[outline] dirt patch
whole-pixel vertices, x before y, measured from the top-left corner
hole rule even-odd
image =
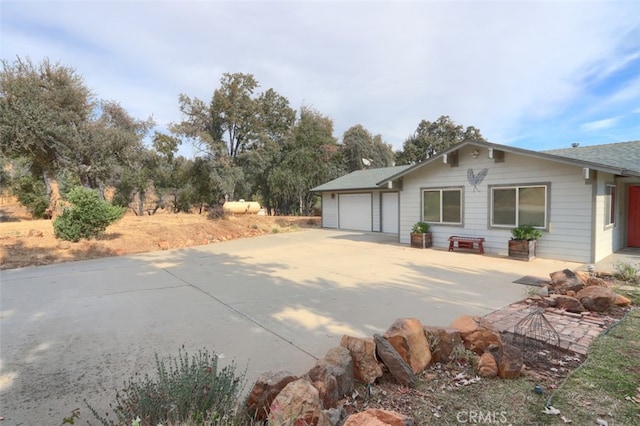
[[[320,217],[286,217],[247,215],[230,216],[220,219],[209,219],[206,215],[190,214],[174,214],[161,211],[151,216],[135,216],[131,212],[118,222],[107,228],[106,232],[95,239],[71,243],[54,238],[52,220],[31,220],[25,209],[15,203],[9,202],[5,199],[0,206],[0,269],[7,269],[131,254],[196,246],[273,233],[294,231],[310,227],[319,227]]]

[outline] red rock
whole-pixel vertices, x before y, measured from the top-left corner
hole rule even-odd
[[[272,402],[268,419],[273,424],[279,425],[284,424],[301,425],[306,424],[316,426],[327,426],[329,423],[326,413],[323,412],[322,403],[320,399],[318,390],[307,380],[303,379],[299,379],[288,384],[277,396]]]
[[[351,415],[347,419],[344,424],[344,426],[413,426],[415,421],[411,418],[396,412],[378,409],[369,409],[363,412]]]
[[[502,341],[499,333],[493,329],[491,325],[481,318],[466,316],[460,316],[452,323],[451,327],[459,331],[465,347],[466,348],[480,355],[487,349],[489,345],[494,344],[498,346],[502,346]]]
[[[384,363],[398,383],[410,387],[416,387],[417,379],[411,368],[403,359],[394,348],[382,335],[374,334],[374,340],[376,344],[376,353]]]
[[[585,311],[584,307],[577,298],[572,297],[564,295],[554,295],[555,303],[556,301],[555,307],[559,309],[563,309],[567,311],[572,312],[579,313]]]
[[[384,336],[411,368],[415,375],[421,372],[429,365],[431,359],[431,354],[422,324],[416,318],[403,318],[395,321],[387,331]]]
[[[478,375],[481,377],[496,377],[498,374],[498,368],[497,363],[493,355],[487,352],[486,352],[480,356],[478,363]]]
[[[275,398],[286,385],[298,379],[291,373],[284,371],[278,372],[268,372],[261,375],[256,381],[250,393],[246,403],[247,409],[254,420],[263,420],[267,418],[269,408]]]
[[[428,342],[432,342],[430,345],[432,357],[432,362],[448,363],[453,361],[453,353],[458,348],[463,348],[464,345],[459,331],[453,328],[434,327],[430,326],[424,326],[423,328]]]
[[[354,364],[354,375],[355,379],[365,383],[373,384],[375,380],[383,375],[382,368],[382,364],[376,359],[375,352],[375,344],[373,338],[359,338],[343,335],[340,345],[349,350]]]
[[[576,297],[585,308],[594,312],[604,312],[608,310],[613,306],[615,299],[613,292],[607,288],[594,285],[592,286],[586,287],[577,293]]]
[[[614,304],[617,306],[627,306],[631,305],[631,300],[624,296],[619,294],[615,294],[614,292],[615,297]]]
[[[315,367],[310,370],[307,375],[314,386],[319,392],[319,396],[322,401],[325,408],[335,408],[338,400],[344,397],[353,387],[354,378],[353,375],[353,362],[349,350],[341,346],[330,350],[325,357],[317,362]]]

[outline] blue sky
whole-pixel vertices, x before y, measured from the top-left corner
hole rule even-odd
[[[587,145],[640,139],[640,2],[636,1],[376,1],[253,1],[60,1],[0,0],[1,58],[12,61],[17,55],[37,62],[44,58],[75,68],[98,98],[118,101],[137,119],[153,116],[162,132],[170,122],[181,121],[177,97],[181,93],[209,101],[224,72],[252,73],[261,84],[260,90],[272,88],[289,99],[292,107],[311,106],[334,120],[334,135],[339,138],[350,127],[359,123],[399,149],[421,120],[447,115],[459,124],[476,126],[492,142],[536,150],[567,147],[576,142]],[[181,152],[190,153],[188,145]]]

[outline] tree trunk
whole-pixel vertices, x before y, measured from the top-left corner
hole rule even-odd
[[[47,171],[43,171],[42,175],[45,186],[45,190],[46,196],[49,201],[51,200],[51,192],[52,192],[50,180],[47,175]]]

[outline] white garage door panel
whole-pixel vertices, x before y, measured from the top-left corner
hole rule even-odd
[[[365,194],[339,194],[339,228],[349,230],[372,231],[372,220],[371,193]]]
[[[382,193],[382,233],[390,233],[397,234],[399,229],[398,204],[398,193]]]

